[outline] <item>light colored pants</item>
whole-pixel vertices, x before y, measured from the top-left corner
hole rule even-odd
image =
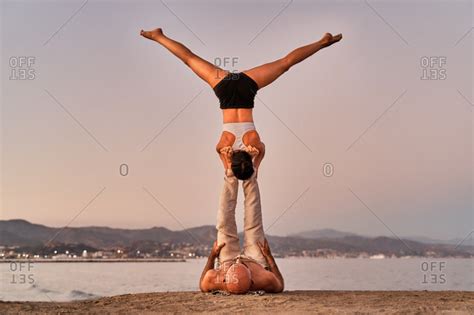
[[[244,204],[244,239],[242,252],[240,247],[235,216],[235,212],[237,200],[239,181],[234,175],[224,177],[224,186],[220,198],[217,220],[217,240],[218,244],[227,244],[220,250],[219,261],[221,263],[234,259],[240,255],[247,257],[256,261],[265,267],[267,263],[261,252],[257,242],[264,243],[264,232],[262,219],[260,194],[257,179],[255,173],[250,179],[243,181],[243,187],[245,199]]]

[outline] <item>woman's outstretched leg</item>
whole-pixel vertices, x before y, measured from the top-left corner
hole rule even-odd
[[[295,49],[286,56],[278,60],[244,71],[249,76],[257,83],[259,89],[260,89],[268,85],[274,81],[285,72],[289,70],[294,65],[302,61],[315,53],[321,49],[329,46],[341,40],[342,38],[342,33],[334,36],[327,32],[320,41]]]
[[[193,53],[192,51],[182,44],[164,35],[161,28],[150,31],[145,31],[141,30],[140,35],[141,35],[160,44],[166,48],[194,71],[199,77],[205,81],[212,87],[213,87],[223,78],[228,74],[228,71],[222,69],[212,64]]]

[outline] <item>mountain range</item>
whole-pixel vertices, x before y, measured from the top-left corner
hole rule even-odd
[[[312,230],[300,232],[301,233],[291,234],[291,236],[314,239],[323,238],[342,238],[348,236],[361,236],[355,233],[338,231],[333,229],[320,229],[318,230]],[[463,239],[459,238],[449,239],[447,240],[435,239],[423,236],[408,236],[402,237],[403,239],[410,240],[427,244],[439,244],[456,245],[460,244],[465,245],[474,246],[474,237],[472,234],[467,237]]]
[[[207,249],[211,246],[217,236],[215,226],[208,225],[175,231],[162,227],[154,227],[146,229],[125,229],[95,226],[58,228],[32,223],[25,220],[16,219],[14,220],[0,220],[0,246],[9,247],[22,247],[55,246],[59,244],[78,244],[97,249],[112,249],[128,247],[146,246],[150,248],[159,243],[184,244],[198,248]],[[328,251],[351,256],[356,256],[361,253],[365,253],[369,255],[383,254],[387,256],[429,256],[446,257],[450,256],[471,257],[474,253],[474,246],[463,244],[459,246],[450,244],[432,243],[425,243],[410,239],[401,239],[382,236],[378,237],[369,237],[328,229],[303,232],[287,236],[267,236],[273,252],[282,255],[300,255],[304,252]]]

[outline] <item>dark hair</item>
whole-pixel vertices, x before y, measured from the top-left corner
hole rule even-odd
[[[234,174],[238,179],[243,180],[247,180],[253,175],[254,171],[253,165],[252,158],[248,152],[242,150],[238,150],[233,152],[231,162],[231,168]]]

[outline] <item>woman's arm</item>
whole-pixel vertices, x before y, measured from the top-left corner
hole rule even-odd
[[[254,169],[255,169],[255,176],[258,176],[258,170],[261,163],[265,155],[265,146],[263,142],[259,142],[254,146],[251,145],[247,146],[246,151],[252,156]]]
[[[254,131],[252,132],[248,132],[244,135],[244,139],[243,140],[246,145],[246,151],[252,156],[254,168],[258,171],[258,169],[265,155],[265,145],[261,140],[259,135],[258,132]]]
[[[256,147],[259,152],[257,156],[255,157],[254,161],[254,165],[257,171],[265,155],[265,144],[262,142],[260,142]]]
[[[220,139],[216,146],[216,152],[218,153],[221,160],[226,171],[231,168],[231,160],[233,151],[231,145],[230,147],[229,143],[233,143],[235,141],[235,136],[232,135],[224,131],[222,134]],[[234,139],[230,139],[229,136],[232,136]]]
[[[230,146],[226,146],[219,149],[219,147],[216,147],[216,149],[223,164],[224,168],[226,171],[231,168],[231,166],[232,162],[231,162],[233,150],[232,149]]]

